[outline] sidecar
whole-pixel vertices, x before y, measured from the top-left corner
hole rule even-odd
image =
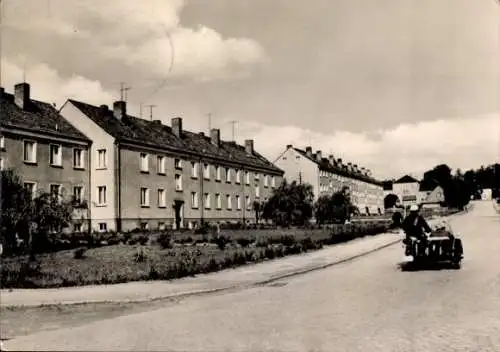
[[[460,268],[463,257],[463,250],[462,241],[457,234],[453,232],[449,223],[443,221],[433,227],[431,224],[432,232],[427,235],[425,239],[420,239],[413,237],[411,237],[404,242],[405,246],[405,255],[413,257],[413,264],[430,264],[447,263],[456,268]]]

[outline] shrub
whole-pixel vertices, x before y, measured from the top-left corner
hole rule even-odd
[[[74,251],[74,258],[77,259],[84,259],[87,249],[85,248],[79,248]]]
[[[147,255],[143,247],[142,246],[138,246],[140,247],[137,247],[137,251],[134,258],[136,262],[143,262],[147,259]]]
[[[229,242],[230,242],[229,238],[223,235],[218,235],[220,236],[215,236],[213,242],[215,242],[220,250],[224,250]]]
[[[242,247],[245,248],[249,246],[253,241],[253,240],[248,238],[242,237],[243,238],[239,238],[235,241]]]
[[[157,239],[157,243],[164,249],[171,248],[173,248],[173,234],[170,232],[164,232],[160,234]]]

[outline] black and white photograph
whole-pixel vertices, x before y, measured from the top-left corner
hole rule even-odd
[[[461,352],[500,352],[500,0],[0,0],[0,351],[190,351]]]

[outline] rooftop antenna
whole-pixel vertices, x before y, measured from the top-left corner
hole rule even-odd
[[[127,99],[127,90],[128,92],[131,88],[129,85],[128,88],[124,82],[121,82],[120,85],[120,100],[122,101],[126,101]]]
[[[150,104],[151,105],[147,105],[145,106],[149,107],[150,111],[150,119],[152,122],[153,118],[153,108],[157,106],[156,105]]]
[[[235,125],[239,122],[235,120],[230,121],[229,122],[232,126],[232,141],[235,141]]]
[[[208,113],[207,115],[208,119],[208,129],[209,131],[208,130],[209,134],[211,130],[211,121],[212,113]]]
[[[142,112],[143,105],[142,101],[139,105],[139,110],[140,108],[139,114],[140,118],[144,117],[142,115],[143,110]]]

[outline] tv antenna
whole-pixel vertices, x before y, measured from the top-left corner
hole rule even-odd
[[[126,101],[127,99],[127,92],[132,88],[129,86],[125,86],[127,85],[123,82],[121,82],[120,85],[120,100],[122,101]]]
[[[157,106],[153,104],[149,104],[151,105],[146,105],[146,107],[149,107],[150,111],[150,120],[153,120],[153,108]]]
[[[208,130],[209,134],[211,132],[212,120],[212,113],[208,113],[206,116],[208,117]]]
[[[231,125],[232,129],[232,141],[236,141],[235,138],[235,127],[238,122],[239,121],[233,120],[229,121],[229,122],[232,126]]]

